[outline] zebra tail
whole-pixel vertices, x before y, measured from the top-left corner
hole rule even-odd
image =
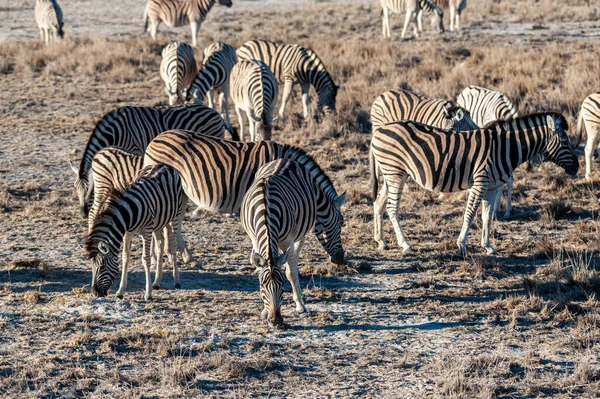
[[[583,122],[583,113],[580,111],[577,121],[576,132],[576,141],[575,148],[579,147],[580,144],[582,140],[584,129],[585,131],[585,125]]]
[[[143,33],[146,33],[148,29],[148,21],[149,21],[147,9],[145,9],[143,17],[144,21],[144,28]]]
[[[373,153],[372,148],[370,148],[369,155],[369,163],[370,177],[370,181],[372,189],[372,201],[376,201],[379,188],[378,186],[379,184],[375,162],[374,156]]]
[[[58,30],[58,35],[61,39],[64,38],[64,33],[63,28],[61,25]]]

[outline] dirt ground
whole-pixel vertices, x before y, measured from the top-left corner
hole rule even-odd
[[[401,203],[402,223],[416,254],[402,257],[386,217],[386,238],[392,249],[379,253],[372,238],[372,216],[367,157],[370,134],[369,110],[377,94],[401,86],[435,97],[454,98],[470,83],[505,91],[523,113],[553,109],[567,115],[573,135],[580,101],[600,87],[600,5],[582,0],[553,1],[485,0],[468,2],[460,31],[437,35],[426,18],[424,36],[400,41],[402,16],[392,15],[392,40],[382,39],[379,1],[237,1],[232,8],[215,7],[201,27],[198,52],[217,39],[237,46],[254,37],[277,40],[313,47],[340,86],[336,117],[319,122],[302,120],[299,88],[288,110],[289,120],[274,131],[273,140],[300,146],[314,156],[335,182],[338,192],[348,191],[343,235],[348,267],[333,267],[314,236],[309,237],[301,258],[301,283],[310,314],[296,315],[287,282],[283,311],[286,329],[270,330],[260,318],[259,284],[248,263],[251,245],[236,217],[208,214],[184,222],[183,231],[197,262],[181,266],[182,289],[174,290],[168,272],[153,301],[143,301],[144,276],[137,244],[126,299],[94,299],[89,292],[91,269],[82,247],[87,222],[80,218],[68,160],[78,160],[95,123],[106,112],[123,105],[155,105],[166,101],[158,71],[161,49],[170,39],[189,40],[189,28],[160,27],[157,44],[141,32],[144,1],[62,0],[66,39],[47,48],[39,42],[33,16],[33,0],[6,0],[0,7],[0,222],[0,397],[148,397],[330,397],[591,398],[600,396],[600,233],[599,208],[600,170],[596,164],[592,181],[583,180],[584,160],[577,178],[567,177],[559,167],[546,163],[516,170],[513,217],[498,217],[493,236],[498,255],[488,257],[479,246],[480,222],[472,227],[467,258],[458,257],[456,243],[465,204],[464,192],[443,199],[409,185]]]

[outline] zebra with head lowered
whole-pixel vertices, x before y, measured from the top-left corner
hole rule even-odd
[[[405,19],[401,37],[404,38],[412,19],[414,24],[413,27],[415,37],[418,37],[420,30],[422,33],[422,25],[419,16],[423,11],[432,16],[433,20],[433,24],[437,24],[440,33],[444,32],[443,19],[443,12],[430,0],[380,0],[382,11],[382,16],[383,36],[387,38],[391,37],[390,20],[390,13],[399,14],[406,12]]]
[[[144,32],[148,31],[148,25],[150,25],[150,32],[153,40],[156,40],[158,25],[163,22],[170,27],[178,27],[190,24],[192,41],[195,48],[197,45],[197,34],[201,24],[205,19],[208,13],[216,3],[230,7],[232,6],[232,0],[148,0],[144,13]]]
[[[398,209],[403,186],[408,177],[427,190],[438,192],[453,192],[470,189],[462,228],[457,243],[460,253],[466,254],[466,242],[468,231],[481,201],[483,205],[482,217],[483,223],[481,244],[490,255],[496,252],[489,239],[492,220],[493,207],[498,191],[510,177],[517,166],[539,154],[564,168],[569,175],[576,175],[579,166],[577,158],[572,150],[566,133],[567,125],[565,118],[558,113],[538,113],[519,118],[515,120],[498,122],[484,129],[464,132],[447,131],[412,122],[392,122],[378,128],[373,135],[370,150],[372,154],[371,172],[374,198],[374,208],[375,240],[380,248],[384,248],[382,220],[385,199],[389,196],[387,211],[394,228],[399,244],[405,253],[411,250],[399,224]],[[383,177],[383,185],[380,192],[375,169],[380,168]]]
[[[104,115],[102,119],[97,123],[86,145],[79,167],[71,164],[72,169],[77,176],[75,187],[78,194],[82,214],[85,218],[88,212],[87,204],[93,193],[93,180],[88,179],[93,159],[99,150],[108,146],[116,146],[127,152],[138,155],[143,155],[147,146],[159,133],[170,129],[179,128],[217,137],[223,137],[225,126],[223,119],[212,109],[199,105],[165,108],[143,107],[128,106],[119,108]],[[233,139],[238,139],[236,134]]]
[[[235,48],[227,44],[220,42],[216,42],[205,48],[203,52],[203,61],[200,69],[192,82],[189,92],[191,99],[197,104],[203,104],[208,92],[208,107],[215,109],[215,93],[219,94],[219,106],[221,114],[228,125],[230,125],[228,100],[230,89],[230,77],[231,71],[237,60]]]
[[[127,285],[127,276],[131,239],[133,235],[141,235],[143,242],[143,254],[142,258],[146,277],[145,300],[152,298],[152,288],[158,288],[162,277],[163,236],[168,236],[168,261],[172,265],[175,288],[180,287],[176,253],[174,226],[183,215],[185,204],[185,196],[182,189],[179,174],[171,167],[164,165],[154,165],[143,169],[136,180],[122,192],[114,191],[105,209],[98,215],[87,237],[85,246],[89,257],[92,261],[92,293],[96,296],[104,297],[118,274],[119,268],[118,254],[123,246],[123,267],[121,283],[117,296],[122,297]],[[157,260],[157,268],[154,283],[150,284],[151,243],[152,237],[156,242],[154,247]]]
[[[473,120],[479,128],[483,128],[497,121],[510,120],[514,119],[518,117],[518,112],[516,107],[502,92],[488,89],[476,86],[469,86],[462,91],[457,99],[457,103],[469,111]],[[514,181],[512,176],[507,182],[507,202],[504,217],[510,217],[512,210],[512,196]],[[494,213],[499,207],[500,203],[501,191],[500,191],[494,207]]]
[[[587,132],[587,139],[585,147],[585,162],[586,166],[585,179],[591,179],[592,171],[592,164],[594,153],[600,137],[600,92],[597,92],[590,95],[583,100],[577,123],[577,147],[582,142],[583,132]]]
[[[40,31],[41,40],[48,44],[52,32],[52,39],[63,38],[64,34],[63,29],[63,18],[62,11],[56,0],[36,0],[34,11],[35,20]]]
[[[197,67],[193,49],[189,44],[175,41],[166,46],[162,52],[162,60],[160,66],[160,75],[165,84],[165,91],[169,99],[169,104],[174,105],[178,103],[184,103],[188,96],[188,90],[197,72]]]
[[[433,3],[440,9],[449,9],[450,19],[450,31],[459,30],[460,28],[460,16],[462,12],[466,7],[467,0],[429,0]],[[420,12],[418,16],[418,21],[420,27],[422,23],[422,13]],[[435,19],[431,22],[435,23]],[[421,0],[421,4],[422,2],[425,0]]]
[[[336,112],[336,98],[339,87],[335,85],[333,79],[318,56],[311,50],[298,45],[291,45],[263,40],[252,40],[243,44],[237,51],[238,60],[258,60],[264,62],[271,70],[275,76],[278,83],[284,85],[279,114],[279,119],[284,120],[284,112],[294,84],[300,84],[302,92],[303,115],[306,120],[308,116],[308,95],[311,84],[316,91],[318,96],[317,110],[326,114],[330,114]]]
[[[233,68],[231,72],[231,96],[234,103],[237,116],[240,128],[240,140],[244,140],[244,119],[242,113],[244,113],[248,121],[250,137],[251,141],[260,140],[271,140],[273,119],[272,112],[276,105],[277,99],[277,91],[278,87],[275,77],[267,65],[260,61],[256,60],[240,60]]]
[[[252,243],[251,263],[258,271],[261,297],[264,303],[263,317],[272,326],[280,326],[283,321],[280,310],[283,292],[283,265],[287,262],[286,275],[292,286],[294,300],[297,312],[307,312],[302,295],[297,267],[300,252],[308,232],[313,230],[318,237],[327,237],[321,242],[327,252],[331,254],[333,263],[340,263],[345,259],[341,241],[341,231],[343,224],[343,218],[340,209],[346,195],[337,196],[332,185],[327,193],[314,180],[309,170],[292,159],[280,159],[263,165],[258,171],[253,183],[244,196],[241,211],[241,222]],[[323,179],[330,185],[329,179]],[[284,251],[280,256],[279,250]]]

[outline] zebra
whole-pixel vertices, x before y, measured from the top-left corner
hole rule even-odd
[[[274,160],[283,158],[295,160],[309,170],[317,186],[333,201],[341,202],[346,193],[338,196],[332,182],[312,157],[299,148],[270,141],[235,142],[202,135],[194,135],[190,132],[182,130],[170,130],[159,135],[149,144],[144,157],[144,166],[158,163],[170,165],[178,171],[182,179],[183,189],[190,200],[198,207],[214,213],[239,213],[243,197],[252,183],[259,168],[265,164]],[[343,263],[343,255],[331,241],[337,238],[324,234],[316,234],[321,244],[328,252],[333,263]]]
[[[85,246],[88,256],[92,261],[92,292],[94,296],[105,297],[119,270],[118,253],[123,249],[123,266],[120,287],[116,295],[122,298],[127,286],[127,277],[131,240],[134,235],[141,236],[143,243],[143,254],[142,259],[146,276],[145,300],[152,299],[152,288],[158,288],[162,277],[162,265],[163,235],[168,236],[167,253],[169,263],[173,266],[173,275],[176,289],[180,284],[176,253],[174,226],[182,216],[185,205],[185,196],[183,192],[179,175],[173,168],[165,165],[153,165],[143,169],[136,180],[122,192],[114,191],[105,209],[99,214],[86,238]],[[154,247],[157,260],[157,267],[154,283],[150,284],[150,255],[152,237],[156,242]]]
[[[437,22],[438,26],[438,30],[441,34],[445,31],[443,23],[443,18],[444,14],[442,10],[438,5],[435,0],[419,0],[419,10],[417,14],[417,28],[419,33],[423,33],[422,20],[422,16],[424,12],[431,17],[431,22],[433,27]]]
[[[467,234],[480,203],[483,199],[482,219],[483,223],[481,244],[489,255],[497,252],[490,242],[489,233],[491,228],[493,207],[498,191],[510,177],[517,166],[539,154],[560,166],[570,175],[576,175],[579,166],[577,158],[570,145],[566,131],[568,127],[565,117],[557,113],[538,113],[507,121],[500,121],[484,129],[464,132],[448,131],[408,121],[391,122],[378,128],[373,135],[370,149],[373,161],[370,166],[374,200],[374,238],[381,250],[386,248],[382,227],[383,206],[388,196],[387,211],[392,223],[400,246],[404,253],[411,252],[411,247],[406,240],[399,224],[398,211],[402,189],[408,175],[426,190],[440,192],[453,192],[470,189],[462,228],[457,243],[460,253],[465,255]],[[380,167],[384,182],[380,192],[375,169]]]
[[[577,136],[576,143],[576,147],[578,147],[582,140],[584,131],[587,133],[587,139],[585,147],[585,162],[586,166],[585,179],[591,179],[592,171],[592,163],[597,145],[600,150],[599,140],[600,126],[600,91],[587,96],[582,103],[581,109],[577,121],[577,125],[576,132]]]
[[[192,41],[195,48],[197,45],[197,34],[201,24],[205,20],[207,13],[211,10],[215,3],[229,7],[232,7],[232,0],[148,0],[144,13],[144,32],[147,32],[150,24],[150,33],[153,40],[156,40],[158,25],[163,22],[170,27],[178,27],[190,24]]]
[[[303,117],[307,118],[309,113],[308,106],[308,95],[311,84],[316,91],[318,96],[317,110],[328,115],[336,112],[336,98],[339,87],[335,84],[333,79],[318,56],[311,50],[295,44],[292,45],[264,40],[251,40],[243,44],[237,51],[238,60],[250,60],[254,59],[264,62],[271,70],[279,83],[284,85],[278,119],[285,122],[284,111],[295,83],[300,84],[302,93]]]
[[[450,13],[450,31],[459,30],[460,28],[460,16],[462,12],[466,7],[467,0],[429,0],[436,5],[438,9],[449,9]],[[418,21],[420,27],[422,23],[422,14],[420,11],[418,15]],[[421,7],[423,10],[423,0],[421,0]],[[435,23],[435,19],[433,22]]]
[[[190,96],[196,104],[203,104],[207,93],[208,93],[208,107],[215,109],[215,104],[214,94],[219,92],[219,102],[220,110],[227,124],[230,126],[228,96],[229,98],[230,75],[231,71],[237,60],[235,48],[225,43],[220,42],[216,42],[205,48],[203,52],[203,61],[200,70],[197,74],[192,83],[189,92]]]
[[[270,326],[280,326],[283,322],[280,310],[283,290],[283,264],[287,262],[286,275],[292,286],[294,300],[297,312],[307,312],[302,295],[297,267],[299,255],[308,232],[312,229],[317,236],[323,235],[328,238],[326,251],[337,256],[334,263],[341,263],[344,257],[341,241],[341,233],[343,218],[340,208],[345,198],[345,194],[332,199],[315,183],[309,170],[292,159],[279,159],[266,164],[259,169],[253,182],[243,198],[241,210],[241,222],[252,243],[251,263],[258,271],[260,287],[260,295],[265,305],[261,316],[267,320]],[[279,250],[284,251],[280,256]]]
[[[390,13],[401,14],[399,13],[406,12],[404,24],[401,37],[404,38],[412,17],[414,24],[414,36],[419,37],[419,30],[422,30],[421,24],[419,23],[418,16],[422,9],[429,14],[433,16],[434,24],[437,24],[440,32],[444,32],[443,21],[443,12],[430,0],[380,0],[382,11],[382,16],[383,36],[387,38],[391,37],[390,22]]]
[[[63,18],[62,11],[56,0],[36,0],[34,11],[35,20],[40,31],[41,38],[48,46],[50,38],[50,34],[51,32],[53,41],[57,37],[64,38],[63,25]]]
[[[260,140],[271,140],[273,119],[272,112],[276,105],[278,92],[277,91],[278,87],[275,77],[267,65],[260,61],[256,60],[241,60],[234,65],[231,74],[231,96],[234,103],[240,129],[239,137],[242,141],[244,138],[244,127],[245,123],[242,114],[243,112],[248,120],[250,137],[251,141]]]
[[[197,67],[193,48],[188,44],[175,41],[164,47],[162,54],[162,60],[160,66],[160,74],[161,78],[165,83],[165,91],[169,99],[169,104],[174,105],[178,103],[183,103],[187,97],[187,92],[197,72]]]
[[[135,180],[142,168],[143,157],[126,152],[117,147],[104,147],[93,157],[91,170],[93,179],[94,193],[93,205],[91,206],[88,217],[88,226],[90,231],[98,213],[104,209],[107,202],[111,195],[115,191],[123,191]],[[181,218],[175,229],[178,250],[179,250],[185,263],[192,262],[193,258],[181,234]]]
[[[119,108],[104,115],[96,125],[87,143],[79,167],[70,162],[71,168],[76,175],[75,188],[78,195],[82,217],[87,217],[88,212],[87,205],[93,193],[93,179],[90,185],[89,174],[94,156],[101,149],[108,146],[117,146],[127,152],[138,155],[143,155],[146,147],[153,138],[163,131],[175,128],[180,128],[218,137],[224,137],[224,120],[212,109],[199,105],[168,108],[161,108],[128,106]],[[238,139],[236,134],[232,133],[234,140]]]
[[[518,117],[518,112],[516,107],[502,92],[481,87],[475,86],[469,86],[460,93],[457,99],[457,103],[469,111],[473,120],[479,128],[483,128],[500,120],[510,120]],[[514,182],[513,176],[507,182],[507,202],[505,210],[504,217],[507,218],[512,214],[512,197]],[[500,203],[501,190],[494,206],[494,214],[499,207]],[[527,168],[530,164],[528,160]]]

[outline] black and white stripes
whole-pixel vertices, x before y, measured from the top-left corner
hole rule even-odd
[[[171,43],[164,48],[162,52],[162,60],[160,66],[160,75],[165,84],[165,91],[169,99],[169,104],[172,105],[184,103],[188,96],[188,90],[197,72],[197,67],[193,49],[186,43],[180,43],[176,41]]]
[[[36,0],[34,11],[35,20],[40,31],[41,40],[48,44],[49,44],[51,36],[54,41],[57,37],[63,38],[64,34],[63,29],[63,18],[62,11],[56,0]]]
[[[434,17],[434,24],[437,24],[440,32],[444,32],[443,21],[443,12],[433,3],[429,0],[380,0],[382,11],[382,22],[383,36],[387,38],[391,37],[390,18],[390,13],[399,14],[405,12],[405,19],[401,37],[404,38],[409,25],[413,22],[414,35],[418,38],[419,32],[422,28],[418,18],[422,10]]]
[[[586,167],[585,178],[590,180],[592,173],[592,164],[594,153],[600,137],[600,92],[597,92],[590,95],[583,100],[577,123],[577,147],[582,139],[583,133],[587,132],[587,139],[585,147],[585,161]]]

